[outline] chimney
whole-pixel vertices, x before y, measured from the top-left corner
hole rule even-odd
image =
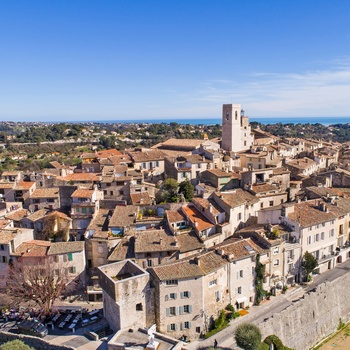
[[[212,213],[212,205],[213,204],[209,203],[209,212]]]

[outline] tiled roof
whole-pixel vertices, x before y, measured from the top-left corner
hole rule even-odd
[[[35,182],[23,181],[22,179],[14,189],[17,190],[29,190],[34,184],[35,186]]]
[[[224,210],[219,207],[213,200],[206,199],[199,197],[195,197],[192,201],[196,207],[200,207],[199,206],[204,208],[209,209],[211,205],[211,210],[213,215],[217,215],[224,212]]]
[[[12,189],[15,185],[15,183],[13,182],[0,182],[0,189]]]
[[[71,174],[66,175],[68,176],[62,177],[63,176],[57,177],[57,179],[68,182],[71,181],[75,182],[86,181],[92,182],[93,181],[99,181],[100,179],[100,174],[96,173],[75,173]]]
[[[192,251],[200,250],[204,248],[204,243],[201,242],[195,232],[191,231],[192,232],[179,234],[176,237],[180,251],[180,253],[184,253]]]
[[[108,209],[102,209],[100,208],[97,213],[94,219],[93,218],[85,231],[94,230],[93,237],[94,238],[100,238],[107,239],[108,237],[108,232],[109,216],[112,215],[112,211]]]
[[[95,191],[96,190],[80,189],[76,189],[71,196],[73,198],[91,198]]]
[[[9,244],[19,232],[19,229],[13,228],[6,228],[0,230],[0,244]]]
[[[47,210],[45,209],[41,209],[37,211],[26,217],[31,221],[34,222],[41,219],[45,217],[47,213]]]
[[[39,188],[34,191],[32,195],[30,195],[30,198],[59,198],[59,188],[56,188],[52,187],[50,188]]]
[[[109,262],[121,261],[127,259],[133,258],[135,257],[134,252],[134,245],[135,241],[134,237],[123,237],[120,242],[114,249],[113,251],[108,258]]]
[[[165,155],[162,151],[155,149],[156,150],[152,150],[144,152],[131,152],[129,153],[135,162],[140,162],[155,161],[164,160]]]
[[[214,225],[203,215],[192,205],[185,205],[181,208],[186,216],[192,223],[197,229],[198,231],[202,231],[206,229],[212,228]]]
[[[262,183],[264,184],[260,184],[254,185],[252,187],[252,191],[256,194],[270,192],[278,192],[279,190],[277,187],[267,183]]]
[[[53,161],[49,163],[51,166],[57,169],[64,169],[65,167],[57,161]]]
[[[4,229],[11,224],[12,220],[6,219],[0,219],[0,230]]]
[[[131,202],[134,205],[148,205],[152,204],[152,201],[150,197],[148,192],[141,192],[143,193],[138,193],[130,194]]]
[[[72,220],[70,217],[63,213],[58,211],[54,211],[46,215],[49,216],[55,216],[69,221],[73,221]]]
[[[82,153],[81,158],[86,159],[93,159],[97,158],[97,155],[94,153],[88,152],[84,152],[86,153]]]
[[[237,174],[230,172],[229,173],[222,170],[218,168],[214,168],[216,169],[212,169],[206,170],[206,172],[214,175],[217,177],[231,177],[231,175],[233,175],[237,176]]]
[[[18,256],[29,257],[41,257],[46,256],[49,248],[51,244],[51,242],[47,241],[34,240],[26,242],[25,242],[20,245],[13,254]]]
[[[171,223],[181,222],[185,220],[186,220],[186,218],[184,214],[180,211],[176,211],[166,210],[165,213],[167,218],[170,224]]]
[[[306,169],[317,164],[310,158],[302,158],[300,159],[295,159],[286,161],[286,164],[289,166],[300,169]]]
[[[137,206],[129,205],[127,206],[116,206],[116,208],[115,208],[112,216],[109,223],[109,227],[120,227],[129,226],[135,223],[136,219],[139,209]]]
[[[155,276],[160,280],[163,281],[175,279],[182,279],[199,277],[204,276],[219,269],[228,264],[229,263],[214,251],[213,251],[202,254],[199,254],[194,257],[187,259],[178,260],[169,264],[161,265],[149,269],[150,273]]]
[[[232,208],[234,208],[245,204],[250,205],[252,205],[259,202],[259,199],[253,195],[248,192],[241,189],[237,189],[231,192],[216,192],[215,194],[220,198],[228,205]]]
[[[19,221],[23,219],[23,218],[27,216],[27,212],[29,212],[25,209],[20,209],[6,215],[5,217],[11,220],[15,221]]]
[[[176,251],[180,249],[176,245],[176,241],[174,235],[169,235],[163,230],[146,230],[138,233],[135,237],[135,253],[139,253],[169,251]]]
[[[121,155],[123,154],[119,151],[115,149],[111,149],[107,150],[102,150],[97,152],[97,156],[100,158],[108,158],[112,156],[116,156]]]
[[[57,242],[51,243],[51,245],[48,251],[48,255],[54,255],[71,253],[76,252],[80,252],[84,250],[84,242],[82,241],[73,241],[71,242]]]
[[[161,149],[162,148],[167,149],[165,148],[173,149],[171,148],[182,149],[194,149],[199,148],[199,146],[205,141],[201,139],[179,139],[171,138],[154,146],[152,147]]]
[[[1,175],[2,176],[16,176],[22,172],[18,171],[3,171]]]
[[[294,212],[289,213],[287,217],[291,220],[299,223],[303,227],[307,227],[336,219],[337,216],[334,211],[329,210],[329,212],[324,211],[320,209],[319,202],[323,203],[320,199],[313,200],[299,203],[294,205]],[[331,206],[327,203],[326,205],[330,210]]]
[[[322,185],[321,187],[315,186],[310,186],[312,187],[307,187],[306,190],[307,192],[311,192],[315,194],[320,197],[325,197],[328,195],[332,197],[336,196],[340,196],[342,193],[342,191],[336,188],[323,187]]]

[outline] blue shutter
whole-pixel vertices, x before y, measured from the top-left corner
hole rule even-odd
[[[179,313],[179,308],[177,307],[175,307],[175,315],[178,315]]]
[[[189,323],[189,330],[191,327],[191,322],[187,322]]]
[[[189,313],[192,313],[192,305],[189,305]]]
[[[170,316],[170,308],[166,308],[166,316]]]
[[[180,294],[181,299],[182,298],[184,298],[184,293],[182,291]]]
[[[177,293],[174,293],[174,299],[177,299]]]
[[[188,297],[191,297],[191,293],[192,292],[188,291]]]
[[[179,309],[180,315],[184,314],[184,307],[182,306],[181,305]]]

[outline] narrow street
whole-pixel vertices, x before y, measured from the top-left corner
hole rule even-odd
[[[250,322],[258,325],[260,323],[264,322],[264,319],[279,313],[295,301],[303,297],[303,295],[315,288],[319,285],[327,281],[332,281],[345,274],[350,271],[350,260],[348,260],[341,264],[337,265],[335,269],[329,270],[320,275],[313,277],[313,281],[307,285],[296,285],[296,287],[290,288],[287,290],[286,294],[281,294],[269,300],[265,300],[258,306],[252,306],[249,310],[249,314],[243,316],[231,321],[230,326],[208,339],[199,341],[192,342],[187,344],[186,348],[191,350],[198,349],[203,349],[208,347],[212,347],[214,343],[215,338],[218,342],[218,349],[239,349],[234,339],[234,329],[241,323]]]

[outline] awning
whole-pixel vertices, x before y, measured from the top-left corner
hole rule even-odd
[[[248,298],[246,297],[239,297],[241,298],[237,298],[236,301],[238,304],[244,303],[244,302],[248,300]]]

